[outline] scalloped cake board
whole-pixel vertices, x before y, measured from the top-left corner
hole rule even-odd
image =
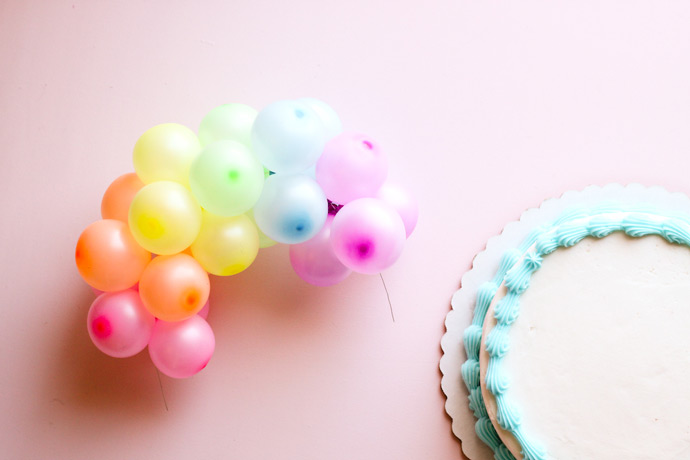
[[[493,277],[497,269],[503,253],[509,249],[517,247],[533,228],[552,221],[565,211],[574,207],[591,206],[609,201],[625,204],[645,203],[653,205],[665,210],[690,214],[690,198],[681,193],[671,193],[661,187],[646,187],[639,184],[632,184],[625,186],[618,184],[610,184],[603,187],[590,186],[581,191],[568,191],[559,198],[545,200],[539,207],[525,210],[518,221],[508,223],[500,234],[489,239],[485,249],[475,256],[471,269],[462,276],[461,287],[454,295],[451,302],[452,308],[445,320],[446,332],[440,341],[443,353],[440,363],[442,375],[441,387],[447,398],[445,407],[452,420],[452,431],[461,441],[464,454],[471,460],[493,460],[493,452],[477,438],[474,430],[475,420],[468,406],[468,393],[461,376],[461,365],[467,359],[462,340],[464,330],[470,325],[473,313],[476,293],[479,286]]]

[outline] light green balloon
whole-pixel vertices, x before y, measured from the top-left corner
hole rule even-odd
[[[207,146],[214,142],[221,140],[233,140],[243,144],[251,149],[251,132],[254,121],[258,113],[256,109],[246,105],[237,103],[231,103],[216,107],[209,112],[203,119],[200,125],[198,133],[199,139],[203,147]]]
[[[201,206],[212,214],[225,217],[235,216],[246,212],[253,207],[261,194],[264,182],[264,173],[263,168],[256,157],[242,144],[229,140],[222,140],[209,145],[200,154],[191,165],[189,179],[192,192]]]

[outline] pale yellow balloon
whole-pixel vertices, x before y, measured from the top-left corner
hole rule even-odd
[[[175,254],[184,250],[193,243],[200,231],[202,218],[201,208],[195,200],[190,190],[178,183],[169,181],[159,181],[145,186],[135,195],[130,206],[128,220],[131,231],[136,241],[145,249],[156,254],[163,255]]]
[[[203,210],[201,231],[191,247],[192,254],[205,270],[212,274],[220,276],[228,276],[236,274],[248,268],[256,258],[259,248],[259,237],[256,227],[246,215],[241,215],[230,217],[220,217]]]
[[[146,131],[136,142],[133,153],[133,161],[135,170],[140,179],[146,184],[158,181],[173,181],[189,187],[189,172],[191,164],[200,153],[201,145],[195,133],[185,126],[174,123],[168,123],[155,126]]]
[[[253,224],[256,228],[259,236],[259,246],[261,249],[271,247],[277,244],[277,242],[273,240],[264,233],[258,226],[254,218],[253,209],[250,209],[246,214],[251,220]]]

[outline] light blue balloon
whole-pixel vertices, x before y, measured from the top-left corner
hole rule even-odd
[[[321,154],[328,139],[328,135],[320,116],[306,102],[285,100],[273,103],[261,110],[254,122],[252,130],[252,146],[256,155],[265,167],[276,173],[298,173],[307,169],[317,161]]]
[[[255,221],[260,229],[270,238],[280,243],[295,244],[309,240],[321,230],[328,216],[328,206],[326,196],[316,182],[308,176],[301,174],[276,174],[268,177],[265,182],[261,196],[253,209]]]
[[[343,129],[341,121],[334,109],[324,102],[315,98],[308,97],[299,99],[299,101],[305,103],[315,111],[321,120],[325,128],[327,137],[329,140],[341,133]]]

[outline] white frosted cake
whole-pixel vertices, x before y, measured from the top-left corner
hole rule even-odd
[[[689,459],[690,451],[690,323],[690,216],[628,205],[584,208],[564,215],[553,223],[535,229],[518,248],[506,251],[496,275],[478,288],[472,322],[463,335],[467,358],[460,371],[469,394],[469,406],[476,418],[475,432],[494,452],[495,459]]]

